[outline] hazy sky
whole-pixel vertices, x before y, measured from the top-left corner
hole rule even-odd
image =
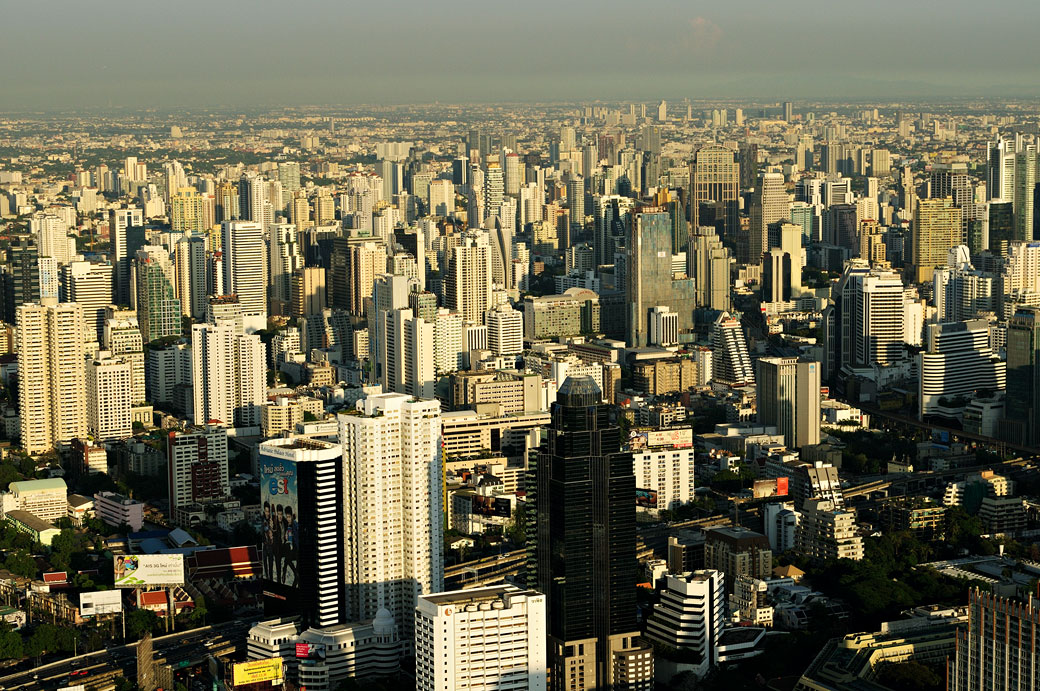
[[[1040,5],[1036,0],[870,0],[698,1],[452,0],[352,0],[340,1],[194,0],[73,2],[62,0],[2,0],[0,8],[0,111],[91,106],[233,106],[387,102],[697,98],[905,98],[917,95],[1040,95],[1040,60],[1035,47]]]

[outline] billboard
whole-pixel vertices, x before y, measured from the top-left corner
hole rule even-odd
[[[510,500],[506,497],[497,497],[478,495],[474,495],[471,499],[471,512],[475,515],[505,518],[509,518],[512,514]]]
[[[152,586],[184,585],[184,565],[183,554],[155,554],[153,555],[120,555],[114,557],[114,583],[117,588],[134,588]]]
[[[282,658],[276,658],[253,660],[234,664],[232,670],[232,685],[237,686],[258,683],[269,682],[273,685],[281,685],[284,680],[283,663]]]
[[[656,509],[658,506],[658,493],[654,490],[637,488],[635,491],[636,507],[652,508]]]
[[[325,648],[324,644],[316,643],[297,643],[295,646],[295,657],[298,659],[311,659],[320,660],[325,659]]]
[[[669,428],[671,429],[654,430],[646,432],[646,436],[647,446],[651,447],[664,446],[675,448],[688,448],[693,446],[694,441],[694,437],[692,428]]]
[[[782,497],[788,495],[789,477],[780,477],[780,478],[764,480],[755,480],[752,492],[755,499],[774,497]]]
[[[299,479],[295,461],[261,453],[259,459],[261,475],[261,522],[263,554],[263,575],[265,580],[289,587],[297,587],[298,573],[299,523],[297,483]]]
[[[95,616],[100,614],[117,613],[122,612],[122,593],[118,590],[108,590],[110,591],[87,592],[80,593],[80,616],[85,617]]]

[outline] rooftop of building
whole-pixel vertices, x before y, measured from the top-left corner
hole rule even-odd
[[[6,517],[16,521],[26,526],[35,531],[40,532],[47,530],[56,530],[57,528],[53,524],[34,515],[28,512],[20,510],[6,511]]]
[[[50,478],[46,479],[18,481],[10,483],[9,488],[11,492],[25,493],[29,492],[50,491],[57,491],[55,490],[67,491],[67,486],[64,480],[60,478]]]
[[[459,606],[501,600],[504,595],[508,594],[512,596],[539,594],[534,591],[527,591],[508,585],[497,585],[467,590],[445,592],[423,596],[423,599],[435,605],[455,605]]]

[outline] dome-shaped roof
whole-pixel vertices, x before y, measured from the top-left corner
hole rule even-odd
[[[372,622],[373,632],[377,635],[390,635],[394,632],[395,626],[395,621],[393,616],[387,608],[380,608],[377,612],[375,617]]]

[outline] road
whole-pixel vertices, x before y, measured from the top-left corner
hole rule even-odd
[[[120,676],[132,680],[136,679],[137,642],[44,664],[27,670],[0,677],[0,691],[23,689],[27,691],[47,691],[73,685],[84,684],[89,689],[111,688],[112,680]],[[253,620],[243,620],[171,633],[153,638],[153,650],[156,658],[164,657],[169,662],[188,661],[192,663],[202,661],[207,653],[219,651],[243,643]]]

